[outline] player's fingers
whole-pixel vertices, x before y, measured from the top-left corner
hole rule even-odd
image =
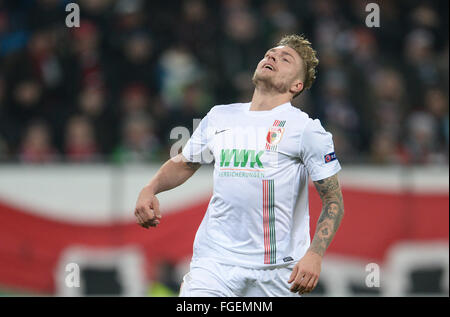
[[[136,207],[135,215],[142,221],[140,222],[145,222],[146,220],[145,211],[144,213],[143,207]]]
[[[137,208],[135,214],[137,218],[139,221],[140,225],[144,227],[144,228],[148,228],[148,216],[143,208]]]
[[[312,289],[315,289],[318,283],[319,279],[319,277],[317,277],[315,281]]]
[[[142,218],[139,213],[136,213],[136,217],[137,221],[136,222],[143,227],[147,229],[148,227],[148,226]]]
[[[152,227],[156,227],[160,222],[160,219],[155,216],[155,211],[151,208],[149,208],[147,212],[146,210],[146,224]]]
[[[308,283],[303,293],[308,293],[312,291],[313,290],[313,286],[315,282],[316,278],[313,276]]]
[[[300,284],[301,280],[297,280],[297,278],[293,283],[290,289],[291,292],[296,293],[299,291]]]
[[[154,216],[159,219],[161,219],[162,216],[161,215],[159,206],[159,202],[157,198],[155,196],[152,202],[152,205],[154,213]]]
[[[144,222],[148,222],[154,219],[154,212],[150,206],[145,206],[144,208],[143,215],[144,213],[143,219],[146,221]]]
[[[298,271],[298,267],[296,266],[295,265],[288,281],[288,283],[290,283],[294,281]]]
[[[299,285],[298,290],[301,295],[305,290],[312,276],[310,273],[305,273],[305,274]]]
[[[138,219],[136,219],[136,223],[145,228],[148,228],[148,225],[147,225],[140,220]]]
[[[297,274],[293,283],[291,286],[290,291],[295,293],[299,291],[300,284],[303,278],[304,274],[304,273],[300,272],[302,273],[297,273]]]
[[[159,220],[155,219],[151,220],[150,219],[147,223],[149,226],[154,227],[155,227],[160,223]]]

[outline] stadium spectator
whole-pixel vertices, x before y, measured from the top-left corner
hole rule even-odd
[[[100,83],[97,85],[89,85],[82,88],[79,95],[78,106],[74,112],[79,113],[86,117],[92,123],[98,143],[98,150],[104,155],[109,154],[115,146],[118,138],[117,127],[119,121],[113,103],[109,100],[104,87]]]
[[[188,85],[194,82],[198,82],[203,74],[202,70],[195,58],[187,49],[184,45],[177,44],[164,52],[161,56],[159,61],[161,94],[164,100],[170,105],[174,106],[180,104],[182,99],[183,89]]]
[[[21,145],[20,152],[19,156],[21,161],[25,163],[49,163],[54,162],[58,159],[58,154],[55,148],[52,143],[50,132],[48,126],[44,122],[40,121],[36,121],[31,123],[28,127],[25,134]]]
[[[42,113],[43,99],[42,97],[43,93],[42,85],[37,81],[31,78],[27,78],[17,83],[13,90],[13,110],[17,115],[19,119],[27,119]]]
[[[141,83],[137,82],[127,85],[122,92],[121,101],[121,113],[125,116],[130,116],[134,115],[145,114],[149,112],[150,108],[150,98],[149,93],[146,87]]]
[[[380,165],[389,165],[402,163],[402,158],[398,148],[397,139],[393,138],[392,134],[386,131],[379,131],[374,137],[370,150],[371,151],[370,156],[369,163]]]
[[[104,81],[103,64],[102,52],[100,48],[100,35],[98,29],[95,24],[89,21],[81,21],[80,27],[74,29],[73,33],[74,47],[74,51],[77,57],[76,62],[77,60],[80,75],[79,75],[82,86],[94,84]]]
[[[145,32],[140,31],[130,34],[126,34],[121,47],[122,54],[121,55],[121,62],[118,64],[116,76],[120,79],[121,84],[117,84],[121,88],[126,85],[135,82],[145,83],[148,89],[152,92],[156,92],[156,78],[154,54],[153,42],[152,41],[150,35]]]
[[[425,105],[423,109],[414,111],[409,114],[406,120],[408,134],[404,146],[407,156],[407,163],[424,164],[445,164],[446,160],[446,154],[448,157],[448,100],[440,89],[433,88],[426,91],[424,101]]]
[[[388,138],[394,142],[396,150],[398,149],[403,135],[402,118],[407,110],[408,103],[405,88],[405,83],[400,73],[394,69],[390,68],[380,68],[373,76],[372,81],[374,97],[374,105],[372,111],[373,116],[371,129],[374,134],[382,133],[386,138]],[[376,140],[380,137],[375,137],[377,144],[384,141]],[[371,150],[374,150],[373,145]]]
[[[158,139],[154,132],[154,125],[153,121],[150,117],[140,114],[136,114],[127,117],[123,123],[122,130],[122,137],[120,145],[115,150],[113,154],[113,159],[115,162],[126,163],[148,162],[152,160],[160,159],[160,144]]]
[[[83,162],[93,162],[98,160],[99,152],[92,125],[87,119],[86,117],[78,116],[74,116],[68,121],[65,139],[65,153],[66,159],[70,162],[74,162],[78,163]]]
[[[440,144],[440,150],[443,152],[448,151],[449,143],[449,132],[448,125],[449,127],[448,105],[449,105],[448,98],[443,90],[438,88],[431,88],[426,91],[425,96],[425,104],[426,110],[430,112],[436,122],[436,126],[437,130],[436,132],[438,140],[437,140]]]

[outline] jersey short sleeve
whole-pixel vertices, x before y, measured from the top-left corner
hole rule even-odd
[[[341,168],[334,150],[334,146],[331,133],[327,132],[322,126],[319,120],[316,119],[309,122],[306,126],[301,140],[300,149],[300,157],[305,165],[312,180],[313,181],[317,181],[332,176],[338,172]]]
[[[184,147],[182,151],[182,154],[188,161],[203,164],[207,164],[212,162],[213,156],[209,147],[209,143],[211,138],[212,124],[211,125],[210,111],[201,121],[199,125],[195,130],[193,134]]]

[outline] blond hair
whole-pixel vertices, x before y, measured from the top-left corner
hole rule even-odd
[[[277,46],[288,46],[296,51],[301,58],[303,63],[303,67],[302,67],[304,84],[303,89],[294,96],[295,97],[305,90],[310,88],[316,78],[316,68],[319,63],[319,61],[316,55],[316,51],[311,47],[311,42],[302,35],[291,34],[293,35],[284,35],[281,40],[278,42]]]

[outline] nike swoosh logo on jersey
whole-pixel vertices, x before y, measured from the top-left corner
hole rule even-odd
[[[215,135],[216,135],[223,132],[230,130],[231,129],[223,129],[225,130],[215,131]]]

